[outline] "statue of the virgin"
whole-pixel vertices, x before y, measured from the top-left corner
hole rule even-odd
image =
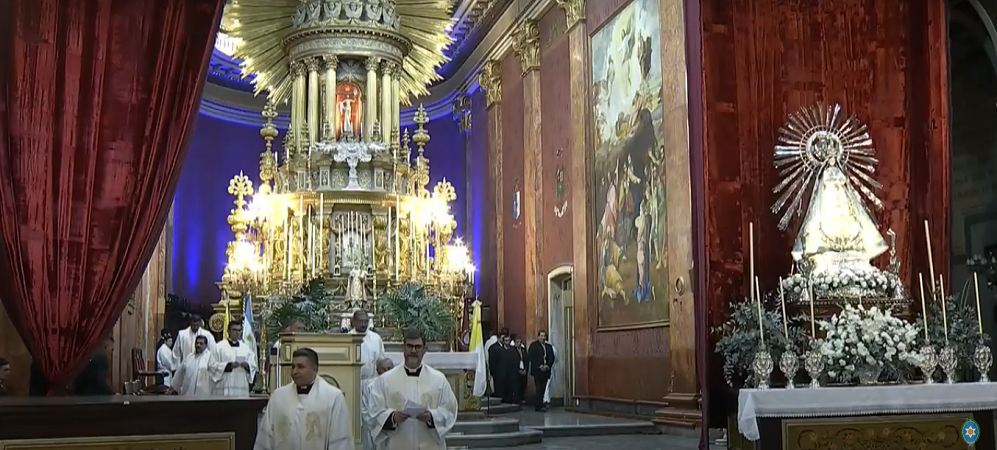
[[[839,104],[828,108],[818,105],[790,116],[786,126],[780,129],[780,142],[775,151],[775,165],[782,179],[774,190],[780,196],[772,208],[773,212],[783,212],[779,223],[780,229],[785,230],[794,214],[801,214],[804,205],[803,200],[809,190],[809,201],[792,252],[795,261],[808,260],[813,275],[850,269],[851,273],[873,271],[870,261],[889,249],[866,205],[882,208],[882,204],[872,191],[880,187],[873,177],[876,163],[872,142],[865,126],[854,117],[842,120]]]

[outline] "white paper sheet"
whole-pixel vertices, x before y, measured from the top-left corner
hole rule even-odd
[[[408,399],[404,408],[403,413],[413,418],[426,411],[426,408],[423,406]]]

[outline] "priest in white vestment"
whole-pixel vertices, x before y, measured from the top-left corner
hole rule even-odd
[[[372,379],[372,382],[365,385],[361,395],[361,418],[362,422],[361,427],[361,442],[363,450],[379,450],[379,447],[375,446],[370,431],[370,426],[363,418],[368,416],[370,409],[370,404],[371,394],[374,384]],[[393,361],[389,358],[383,358],[376,361],[376,365],[377,377],[392,369],[394,365]]]
[[[215,346],[215,340],[213,335],[207,330],[203,328],[203,320],[197,316],[192,316],[189,327],[179,332],[175,340],[173,348],[174,360],[176,364],[180,364],[186,356],[194,353],[194,347],[196,336],[203,336],[207,339],[208,345],[207,350],[213,350]]]
[[[208,340],[203,336],[198,336],[195,340],[195,352],[187,358],[179,366],[172,379],[172,389],[180,395],[187,396],[210,396],[213,392],[214,385],[208,373],[208,365],[210,358],[210,352],[207,348]]]
[[[160,343],[157,350],[156,359],[156,370],[164,374],[163,386],[172,386],[172,375],[179,368],[174,357],[172,348],[174,343],[174,340],[167,330],[163,329],[161,333]]]
[[[228,328],[228,338],[217,344],[211,352],[211,358],[208,364],[208,372],[215,385],[214,394],[232,397],[245,397],[250,395],[250,387],[258,370],[257,356],[253,347],[242,341],[243,331],[243,324],[238,321],[230,321]]]
[[[423,357],[426,352],[426,342],[420,331],[412,329],[404,332],[404,364],[394,368],[375,379],[370,395],[370,408],[364,418],[368,425],[376,448],[386,450],[446,450],[446,436],[455,424],[458,410],[457,400],[451,387],[443,373],[423,364]]]
[[[258,430],[254,450],[354,450],[354,440],[351,429],[351,421],[343,392],[318,376],[318,355],[313,349],[301,348],[292,353],[292,382],[275,390],[270,397]]]
[[[364,336],[361,346],[361,362],[360,375],[362,388],[366,385],[371,383],[378,374],[376,370],[377,361],[385,357],[385,350],[383,341],[377,333],[369,329],[370,323],[370,317],[364,310],[357,310],[352,314],[350,334],[356,334]]]

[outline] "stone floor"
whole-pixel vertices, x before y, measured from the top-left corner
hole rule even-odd
[[[542,443],[516,447],[509,450],[617,450],[621,449],[632,450],[698,450],[698,439],[692,439],[666,435],[618,435],[616,436],[574,437],[558,438],[544,438]],[[476,449],[479,450],[501,450],[506,448]],[[721,447],[714,447],[715,450],[719,450]]]
[[[547,413],[537,412],[531,409],[522,411],[517,413],[504,414],[500,417],[508,417],[520,420],[520,424],[527,427],[546,426],[567,426],[590,425],[625,423],[639,422],[639,420],[631,419],[625,419],[603,416],[570,412],[560,408],[552,408]]]

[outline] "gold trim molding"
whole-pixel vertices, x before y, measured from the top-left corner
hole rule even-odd
[[[521,62],[523,76],[534,70],[539,70],[540,66],[539,31],[536,20],[527,20],[520,25],[516,31],[513,43],[513,50]]]
[[[231,432],[222,433],[194,433],[162,435],[114,436],[62,438],[25,439],[13,439],[0,441],[0,450],[149,450],[181,448],[187,450],[235,450],[235,434]]]
[[[486,100],[486,108],[501,103],[501,94],[502,86],[500,61],[496,60],[489,60],[484,65],[478,75],[478,83],[485,92]]]
[[[566,19],[566,31],[569,31],[579,24],[585,22],[585,0],[555,0],[558,7],[565,11]]]

